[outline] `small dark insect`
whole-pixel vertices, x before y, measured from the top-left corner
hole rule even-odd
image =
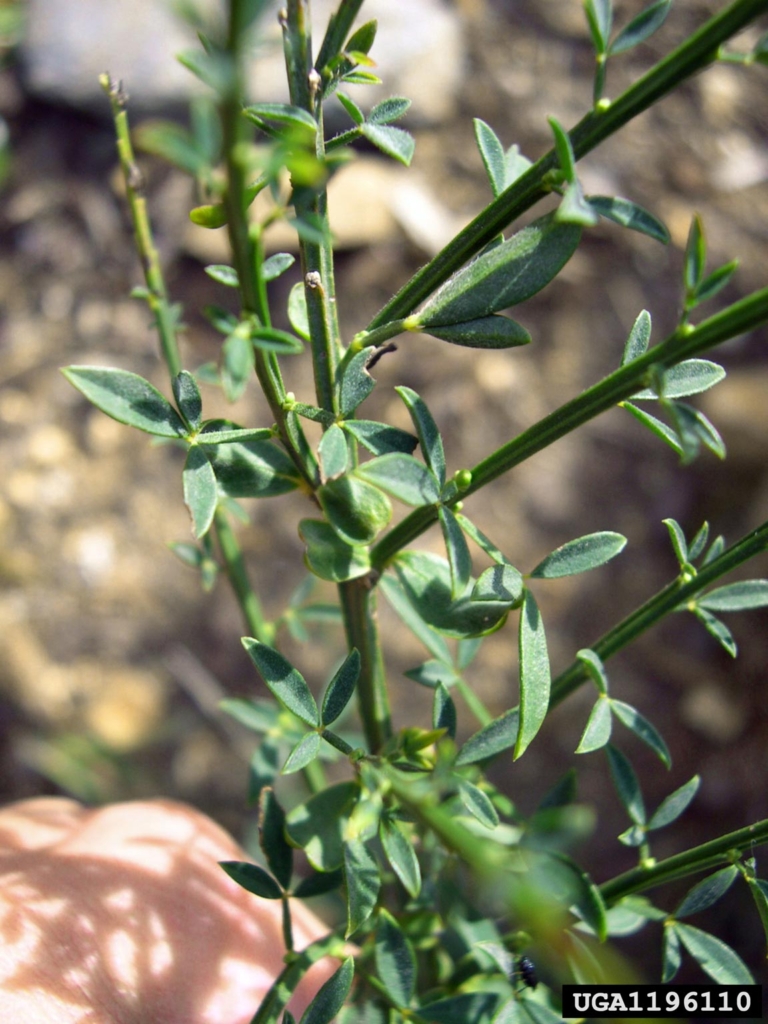
[[[535,966],[531,959],[526,956],[518,957],[516,968],[518,973],[521,977],[526,986],[535,989],[538,982]]]

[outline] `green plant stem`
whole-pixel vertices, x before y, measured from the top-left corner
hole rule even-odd
[[[328,729],[322,729],[320,735],[332,746],[347,756],[354,753],[355,749],[340,736]]]
[[[293,200],[298,218],[307,213],[323,233],[323,240],[318,242],[300,236],[299,242],[317,401],[319,406],[331,413],[338,412],[334,386],[336,370],[341,354],[341,346],[336,308],[334,267],[326,191],[296,187]],[[309,84],[312,67],[308,0],[290,0],[283,26],[284,47],[291,102],[315,116],[318,122],[316,138],[316,155],[321,161],[324,155],[322,108]]]
[[[322,72],[326,65],[339,53],[351,30],[353,23],[363,4],[364,0],[342,0],[336,12],[332,14],[318,54],[316,65],[318,71]]]
[[[723,310],[693,329],[677,330],[664,341],[637,359],[621,367],[502,446],[473,468],[471,484],[449,504],[462,500],[586,422],[628,398],[643,386],[645,377],[652,366],[670,367],[693,356],[698,355],[731,338],[760,326],[768,320],[768,288],[756,292]],[[419,507],[404,519],[371,550],[371,563],[379,572],[404,547],[426,530],[438,517],[438,505]]]
[[[357,686],[358,702],[369,753],[377,753],[392,735],[391,714],[382,653],[379,639],[375,592],[364,577],[341,583],[338,588],[344,620],[348,649],[357,648],[361,657],[361,671]]]
[[[708,586],[733,569],[768,549],[768,521],[744,537],[703,568],[690,580],[678,577],[623,620],[590,647],[605,661],[671,612],[683,606]],[[550,708],[557,705],[589,678],[584,663],[575,661],[552,681]]]
[[[635,868],[618,876],[598,887],[607,904],[614,904],[624,896],[656,887],[670,881],[712,868],[733,859],[734,854],[741,853],[754,847],[768,843],[768,818],[663,860],[652,866]]]
[[[250,584],[239,544],[225,512],[220,508],[215,513],[214,522],[220,549],[228,578],[242,612],[249,635],[266,644],[272,644],[274,640],[274,626],[265,620],[259,600]]]
[[[107,73],[100,77],[100,82],[110,100],[116,135],[118,153],[134,230],[136,247],[139,254],[148,291],[147,304],[154,315],[161,345],[162,354],[172,382],[181,370],[182,366],[176,334],[176,319],[169,301],[157,250],[155,245],[143,191],[143,176],[136,163],[130,135],[128,117],[125,108],[126,97],[119,84],[114,82]]]
[[[738,0],[712,18],[609,105],[592,110],[569,133],[576,160],[581,158],[675,87],[698,71],[717,60],[719,47],[758,16],[768,11],[768,0]],[[504,191],[403,287],[371,321],[369,330],[409,315],[471,257],[523,213],[549,193],[544,177],[559,166],[554,147]]]
[[[270,326],[271,321],[265,291],[260,285],[261,267],[259,262],[260,240],[250,230],[245,202],[246,186],[245,170],[241,161],[240,146],[245,140],[246,123],[242,115],[243,76],[241,51],[245,18],[244,0],[231,0],[228,51],[232,63],[230,84],[221,102],[221,116],[227,180],[224,202],[227,214],[227,225],[233,260],[238,276],[240,293],[243,310],[256,316],[263,325]],[[255,368],[258,379],[276,422],[281,440],[304,480],[314,488],[316,473],[301,427],[295,422],[291,423],[285,410],[286,394],[277,358],[274,354],[255,349]]]
[[[477,720],[481,726],[487,725],[493,720],[493,716],[462,677],[458,677],[455,683],[456,688],[461,695],[467,707]]]

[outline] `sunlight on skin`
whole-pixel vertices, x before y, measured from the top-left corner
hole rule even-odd
[[[63,798],[37,798],[0,809],[0,1020],[21,1024],[222,1024],[246,1024],[284,963],[280,902],[258,899],[237,886],[218,866],[217,861],[248,859],[232,838],[206,816],[184,805],[162,800],[118,804],[91,811]],[[298,950],[328,930],[311,912],[297,902],[293,904],[294,939]],[[299,1015],[337,962],[328,960],[314,967],[290,1007]]]

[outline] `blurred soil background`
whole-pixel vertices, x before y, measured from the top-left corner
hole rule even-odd
[[[192,539],[181,495],[181,456],[91,409],[58,372],[68,363],[100,363],[134,370],[168,390],[146,307],[128,294],[142,280],[119,183],[111,122],[94,78],[105,68],[125,79],[133,125],[150,116],[187,118],[172,53],[195,42],[192,33],[155,3],[123,4],[32,0],[25,6],[3,0],[5,30],[0,109],[9,129],[0,217],[0,799],[59,792],[95,802],[161,794],[192,801],[242,837],[253,824],[244,802],[254,737],[216,709],[222,695],[265,695],[238,641],[244,626],[223,579],[209,595],[166,545]],[[629,196],[664,219],[673,237],[669,248],[605,222],[591,231],[558,281],[518,311],[535,340],[527,350],[479,353],[412,336],[375,367],[380,384],[364,414],[410,425],[392,386],[404,383],[423,394],[445,435],[450,471],[470,465],[618,365],[627,333],[642,307],[651,310],[657,342],[677,324],[683,250],[692,213],[703,215],[712,268],[738,255],[741,270],[704,315],[764,284],[768,257],[768,70],[718,66],[685,85],[579,165],[586,192]],[[380,63],[386,94],[411,95],[415,103],[406,122],[418,141],[411,171],[366,151],[333,182],[332,217],[339,243],[338,293],[344,335],[349,339],[405,280],[491,198],[471,129],[476,115],[534,160],[552,144],[547,114],[569,127],[590,107],[593,56],[579,0],[428,0],[371,5],[382,19]],[[568,539],[603,528],[622,532],[630,542],[618,560],[592,574],[538,585],[554,672],[675,575],[676,565],[662,518],[676,517],[690,536],[705,519],[731,542],[764,521],[768,504],[768,369],[765,331],[730,343],[713,356],[729,369],[728,380],[698,401],[722,432],[730,454],[723,464],[707,453],[688,468],[625,413],[615,410],[539,455],[467,503],[467,512],[524,572]],[[634,704],[662,730],[674,756],[669,774],[627,734],[617,739],[642,773],[650,808],[697,771],[704,777],[700,794],[680,825],[659,834],[654,851],[659,857],[768,815],[768,714],[764,697],[768,645],[765,612],[728,617],[740,649],[732,661],[690,616],[677,615],[609,664],[613,695]],[[599,808],[600,831],[575,851],[600,880],[632,866],[634,854],[613,838],[626,827],[601,754],[572,756],[594,696],[586,687],[559,709],[519,764],[502,758],[493,776],[526,813],[573,763],[578,763],[580,800]],[[189,369],[216,358],[221,340],[198,312],[205,303],[232,301],[202,268],[225,260],[222,233],[193,229],[186,215],[196,201],[190,180],[152,157],[139,158],[171,295],[184,304],[184,356]],[[270,617],[278,616],[304,575],[296,522],[309,511],[305,499],[295,496],[246,504],[252,522],[239,530],[253,580]],[[606,95],[614,96],[723,4],[680,0],[652,41],[610,63]],[[483,700],[498,714],[516,702],[516,638],[512,624],[487,641],[467,674]],[[401,675],[428,656],[383,608],[397,725],[429,721],[430,694]],[[760,923],[746,898],[729,900],[701,924],[732,940],[754,970],[763,956]],[[302,651],[280,636],[311,684],[321,685],[342,650],[341,630],[328,626]],[[233,409],[212,387],[203,391],[207,416],[226,415],[248,425],[269,425],[269,415],[253,386]],[[308,360],[285,359],[286,386],[311,402]],[[275,99],[276,57],[256,81],[259,99]],[[273,286],[276,311],[298,276],[296,266]],[[617,26],[646,4],[618,0]],[[658,969],[658,943],[643,935],[652,972]],[[741,575],[766,575],[766,559]],[[153,78],[159,66],[172,69],[170,81]],[[421,542],[440,551],[435,531]],[[476,728],[460,708],[465,735]]]

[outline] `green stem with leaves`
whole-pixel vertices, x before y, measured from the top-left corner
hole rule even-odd
[[[743,538],[710,563],[699,570],[692,579],[678,577],[623,620],[591,646],[604,662],[670,613],[685,606],[706,588],[724,575],[768,549],[768,521]],[[584,662],[575,661],[552,681],[550,708],[557,705],[589,678]]]
[[[598,887],[604,900],[609,905],[632,893],[644,891],[677,879],[691,875],[733,861],[736,856],[755,847],[768,843],[768,820],[763,820],[663,860],[651,866],[641,866],[624,873]]]
[[[254,314],[264,326],[270,326],[271,322],[265,291],[260,285],[262,278],[260,242],[250,228],[245,201],[247,183],[241,153],[241,145],[246,139],[246,123],[242,114],[243,77],[241,49],[244,41],[244,21],[246,17],[246,5],[243,0],[234,0],[230,5],[230,19],[227,51],[230,60],[229,79],[221,104],[222,129],[227,181],[224,201],[230,245],[238,278],[243,312]],[[285,410],[286,394],[277,358],[274,354],[255,348],[255,369],[262,389],[275,419],[281,440],[304,480],[312,487],[315,481],[314,461],[300,426]]]
[[[140,258],[148,292],[146,301],[155,318],[163,357],[172,381],[183,369],[176,335],[177,319],[169,300],[143,193],[143,176],[135,160],[127,113],[125,106],[127,99],[120,83],[116,83],[107,73],[100,76],[100,83],[110,100],[116,135],[118,153],[134,230],[136,248]]]
[[[591,111],[571,130],[570,136],[575,158],[580,159],[686,79],[718,59],[719,47],[762,13],[768,12],[768,0],[738,0],[712,18],[614,101]],[[520,216],[548,194],[546,176],[560,166],[554,147],[504,191],[407,283],[370,322],[369,330],[408,316],[469,259]]]
[[[334,264],[328,215],[327,192],[308,187],[294,187],[293,200],[298,218],[309,212],[313,223],[323,236],[320,241],[300,236],[299,243],[318,406],[334,414],[337,410],[335,395],[335,375],[341,353],[341,346],[336,308]],[[321,161],[324,155],[322,107],[318,97],[320,81],[313,76],[308,0],[289,0],[286,19],[282,23],[291,102],[315,117],[318,123],[316,138],[316,155]]]
[[[652,366],[668,368],[684,360],[705,352],[723,342],[760,326],[768,321],[768,288],[756,292],[734,304],[692,329],[677,330],[664,341],[633,361],[621,367],[514,438],[476,465],[471,471],[471,483],[452,503],[463,500],[535,454],[590,420],[630,397],[644,386],[644,382]],[[375,545],[371,553],[372,566],[381,571],[398,552],[438,520],[438,506],[430,505],[418,508],[404,519]]]

